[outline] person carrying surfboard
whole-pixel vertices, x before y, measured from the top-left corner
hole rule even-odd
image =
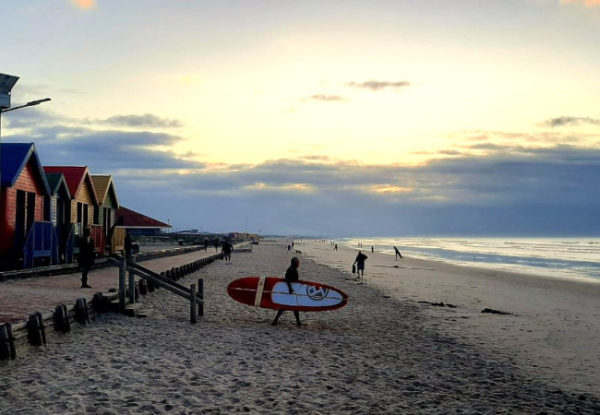
[[[298,269],[300,265],[300,260],[296,257],[291,258],[291,264],[288,268],[285,275],[285,281],[288,287],[290,295],[293,291],[292,282],[298,282],[299,280]],[[273,326],[277,325],[279,319],[285,310],[279,309],[277,312],[276,316],[272,323]],[[301,326],[301,322],[299,316],[299,311],[293,310],[296,321],[297,326]]]
[[[403,256],[402,255],[396,246],[393,246],[395,251],[396,260],[397,262],[398,258],[399,256],[402,260]]]

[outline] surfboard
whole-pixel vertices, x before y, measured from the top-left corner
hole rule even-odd
[[[340,290],[331,286],[315,282],[306,281],[292,282],[293,291],[290,295],[288,286],[284,279],[276,277],[263,277],[251,276],[232,281],[227,288],[228,294],[235,300],[241,303],[258,307],[273,309],[280,309],[298,311],[323,311],[341,308],[347,304],[348,296]]]

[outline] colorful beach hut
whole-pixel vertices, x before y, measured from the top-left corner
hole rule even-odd
[[[102,226],[98,223],[98,200],[92,179],[89,170],[87,166],[44,166],[45,174],[58,173],[63,174],[67,184],[71,198],[70,205],[70,222],[71,224],[68,238],[74,238],[75,244],[74,252],[76,256],[79,251],[77,243],[84,234],[84,229],[89,228],[93,239],[95,248],[97,252],[103,251],[104,247],[104,239],[102,230]]]
[[[45,220],[45,202],[50,195],[49,186],[34,143],[5,143],[0,145],[0,258],[3,268],[30,267],[39,262],[53,264],[58,262],[58,241],[51,222]]]
[[[71,197],[65,177],[62,173],[46,173],[47,180],[50,188],[50,196],[47,200],[46,207],[46,220],[51,222],[55,228],[57,237],[59,242],[59,261],[62,263],[68,263],[73,261],[73,239],[68,237],[71,230]]]
[[[117,216],[117,210],[119,206],[116,190],[111,175],[93,175],[91,176],[98,198],[99,205],[98,214],[98,223],[102,225],[102,229],[105,240],[110,247],[110,252],[113,253],[124,248],[124,240],[126,232],[124,228],[116,226]]]
[[[169,229],[171,226],[162,222],[127,208],[120,206],[117,212],[117,223],[128,231],[127,232],[133,235],[159,235],[163,229]]]

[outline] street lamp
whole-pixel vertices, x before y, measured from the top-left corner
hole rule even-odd
[[[38,105],[44,102],[50,101],[52,99],[47,98],[30,101],[25,104],[13,107],[10,106],[11,91],[14,86],[19,78],[15,76],[3,74],[0,73],[0,152],[1,150],[1,115],[6,112],[12,111],[23,108]],[[0,169],[0,187],[1,185],[1,167]],[[1,152],[0,154],[0,163],[1,161]]]

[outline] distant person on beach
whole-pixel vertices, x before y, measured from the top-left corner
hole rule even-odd
[[[338,250],[338,246],[336,243],[334,246],[334,251],[337,251]]]
[[[371,249],[372,253],[374,253],[374,246],[372,246]]]
[[[206,238],[204,238],[203,243],[204,243],[204,247],[205,251],[207,251],[209,243],[208,239]]]
[[[362,277],[364,277],[364,273],[365,261],[368,257],[361,252],[360,250],[353,264],[354,265],[356,265],[357,275],[357,277],[360,279],[362,273]]]
[[[95,256],[94,249],[94,242],[92,238],[91,239],[90,229],[86,228],[84,231],[84,236],[80,242],[80,250],[78,258],[78,263],[82,270],[81,283],[81,288],[92,288],[88,283],[88,273],[91,267],[94,263]]]
[[[398,258],[399,256],[402,260],[403,256],[402,255],[396,246],[394,246],[396,260],[397,262]]]
[[[214,242],[215,251],[218,252],[219,240],[217,239],[215,239]]]
[[[287,252],[290,253],[292,247],[289,243],[287,247]]]
[[[233,245],[228,241],[224,241],[226,242],[223,242],[222,249],[223,256],[226,262],[230,262],[231,260],[231,254],[233,249]]]
[[[288,285],[289,293],[292,294],[293,292],[292,282],[298,282],[299,280],[298,269],[300,265],[300,260],[296,257],[291,258],[291,264],[288,268],[285,275],[285,281]],[[277,325],[279,319],[285,310],[281,309],[278,310],[275,318],[272,323],[273,326]],[[294,314],[296,321],[297,326],[301,326],[301,322],[299,316],[299,312],[294,310]]]

